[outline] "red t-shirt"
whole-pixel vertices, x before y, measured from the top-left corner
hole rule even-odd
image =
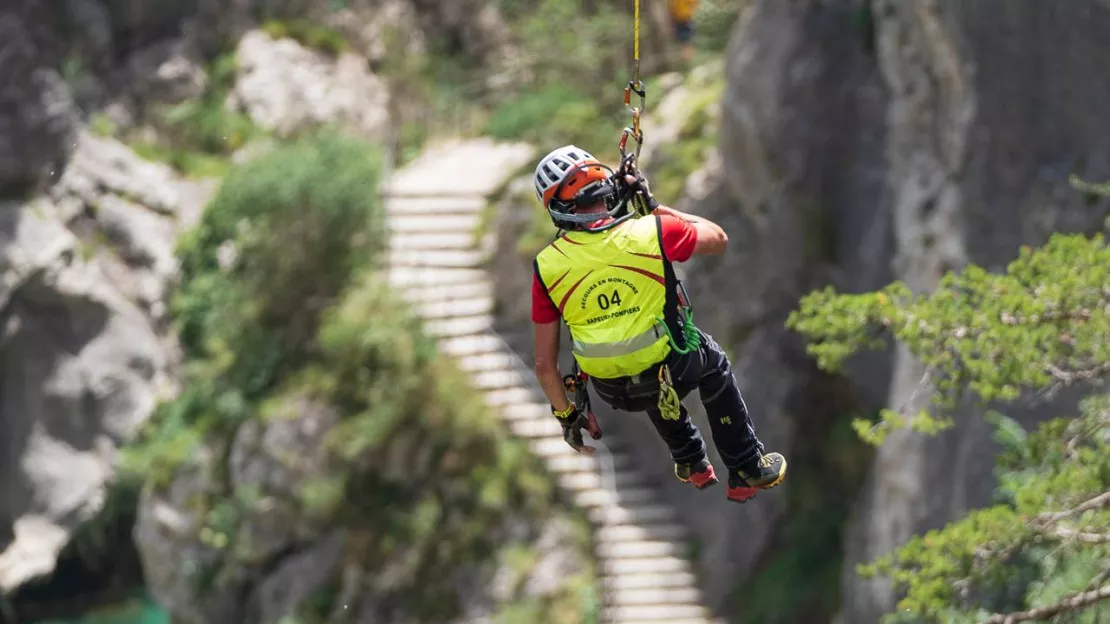
[[[663,253],[667,260],[674,262],[685,262],[692,256],[697,240],[697,230],[693,225],[685,221],[669,215],[657,215],[660,221]],[[560,314],[556,305],[551,298],[539,277],[534,270],[532,293],[532,321],[536,323],[551,323],[560,320]]]

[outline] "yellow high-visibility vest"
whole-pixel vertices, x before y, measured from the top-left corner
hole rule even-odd
[[[657,216],[629,220],[603,232],[569,232],[552,242],[535,257],[536,270],[571,333],[573,353],[582,371],[597,378],[608,379],[636,375],[663,361],[671,350],[664,318],[668,290],[666,266],[661,246],[661,226]]]
[[[670,0],[669,4],[672,17],[676,22],[687,22],[693,19],[693,17],[699,5],[699,0]]]

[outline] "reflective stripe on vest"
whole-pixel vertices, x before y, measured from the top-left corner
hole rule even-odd
[[[662,361],[670,352],[669,339],[658,319],[663,317],[667,299],[666,266],[660,245],[658,217],[651,216],[627,221],[609,230],[598,232],[571,232],[555,240],[535,257],[537,272],[570,331],[574,355],[582,371],[597,378],[608,379],[635,375]]]
[[[595,358],[605,358],[620,357],[630,355],[637,351],[652,346],[659,338],[667,336],[665,325],[657,322],[651,329],[627,339],[603,343],[586,343],[576,340],[572,340],[572,349],[575,354],[586,357]]]

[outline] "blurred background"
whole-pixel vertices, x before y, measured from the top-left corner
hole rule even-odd
[[[896,610],[899,593],[889,582],[859,576],[855,567],[995,500],[997,436],[978,408],[967,408],[939,437],[904,431],[876,448],[857,437],[851,420],[919,400],[922,367],[893,346],[859,357],[838,374],[820,370],[785,321],[804,294],[826,286],[863,293],[900,279],[918,293],[931,290],[946,271],[974,263],[994,272],[1055,232],[1096,233],[1110,212],[1106,198],[1068,185],[1070,175],[1097,182],[1110,177],[1110,9],[1099,0],[642,0],[641,69],[647,90],[642,167],[661,202],[717,221],[730,234],[730,250],[682,268],[699,322],[728,352],[761,438],[791,460],[786,483],[742,506],[725,502],[723,487],[696,493],[675,480],[665,448],[643,416],[599,410],[609,464],[570,457],[529,375],[531,259],[555,232],[531,190],[531,172],[542,153],[571,142],[613,163],[621,129],[630,122],[621,91],[632,76],[634,0],[5,0],[0,18],[0,621],[16,624],[182,624],[720,622],[869,624]],[[1075,395],[1007,412],[1026,427],[1074,408]],[[979,621],[1000,604],[958,619],[926,614],[898,621]],[[1019,595],[1006,608],[1037,606]],[[692,397],[696,423],[709,429]]]

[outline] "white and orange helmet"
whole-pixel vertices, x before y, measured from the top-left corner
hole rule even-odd
[[[567,145],[551,151],[540,160],[534,172],[534,188],[537,198],[547,210],[556,226],[565,229],[592,223],[598,219],[598,214],[574,214],[575,208],[588,206],[605,200],[610,216],[616,216],[624,202],[617,202],[617,190],[613,183],[613,171],[586,151],[574,145]]]

